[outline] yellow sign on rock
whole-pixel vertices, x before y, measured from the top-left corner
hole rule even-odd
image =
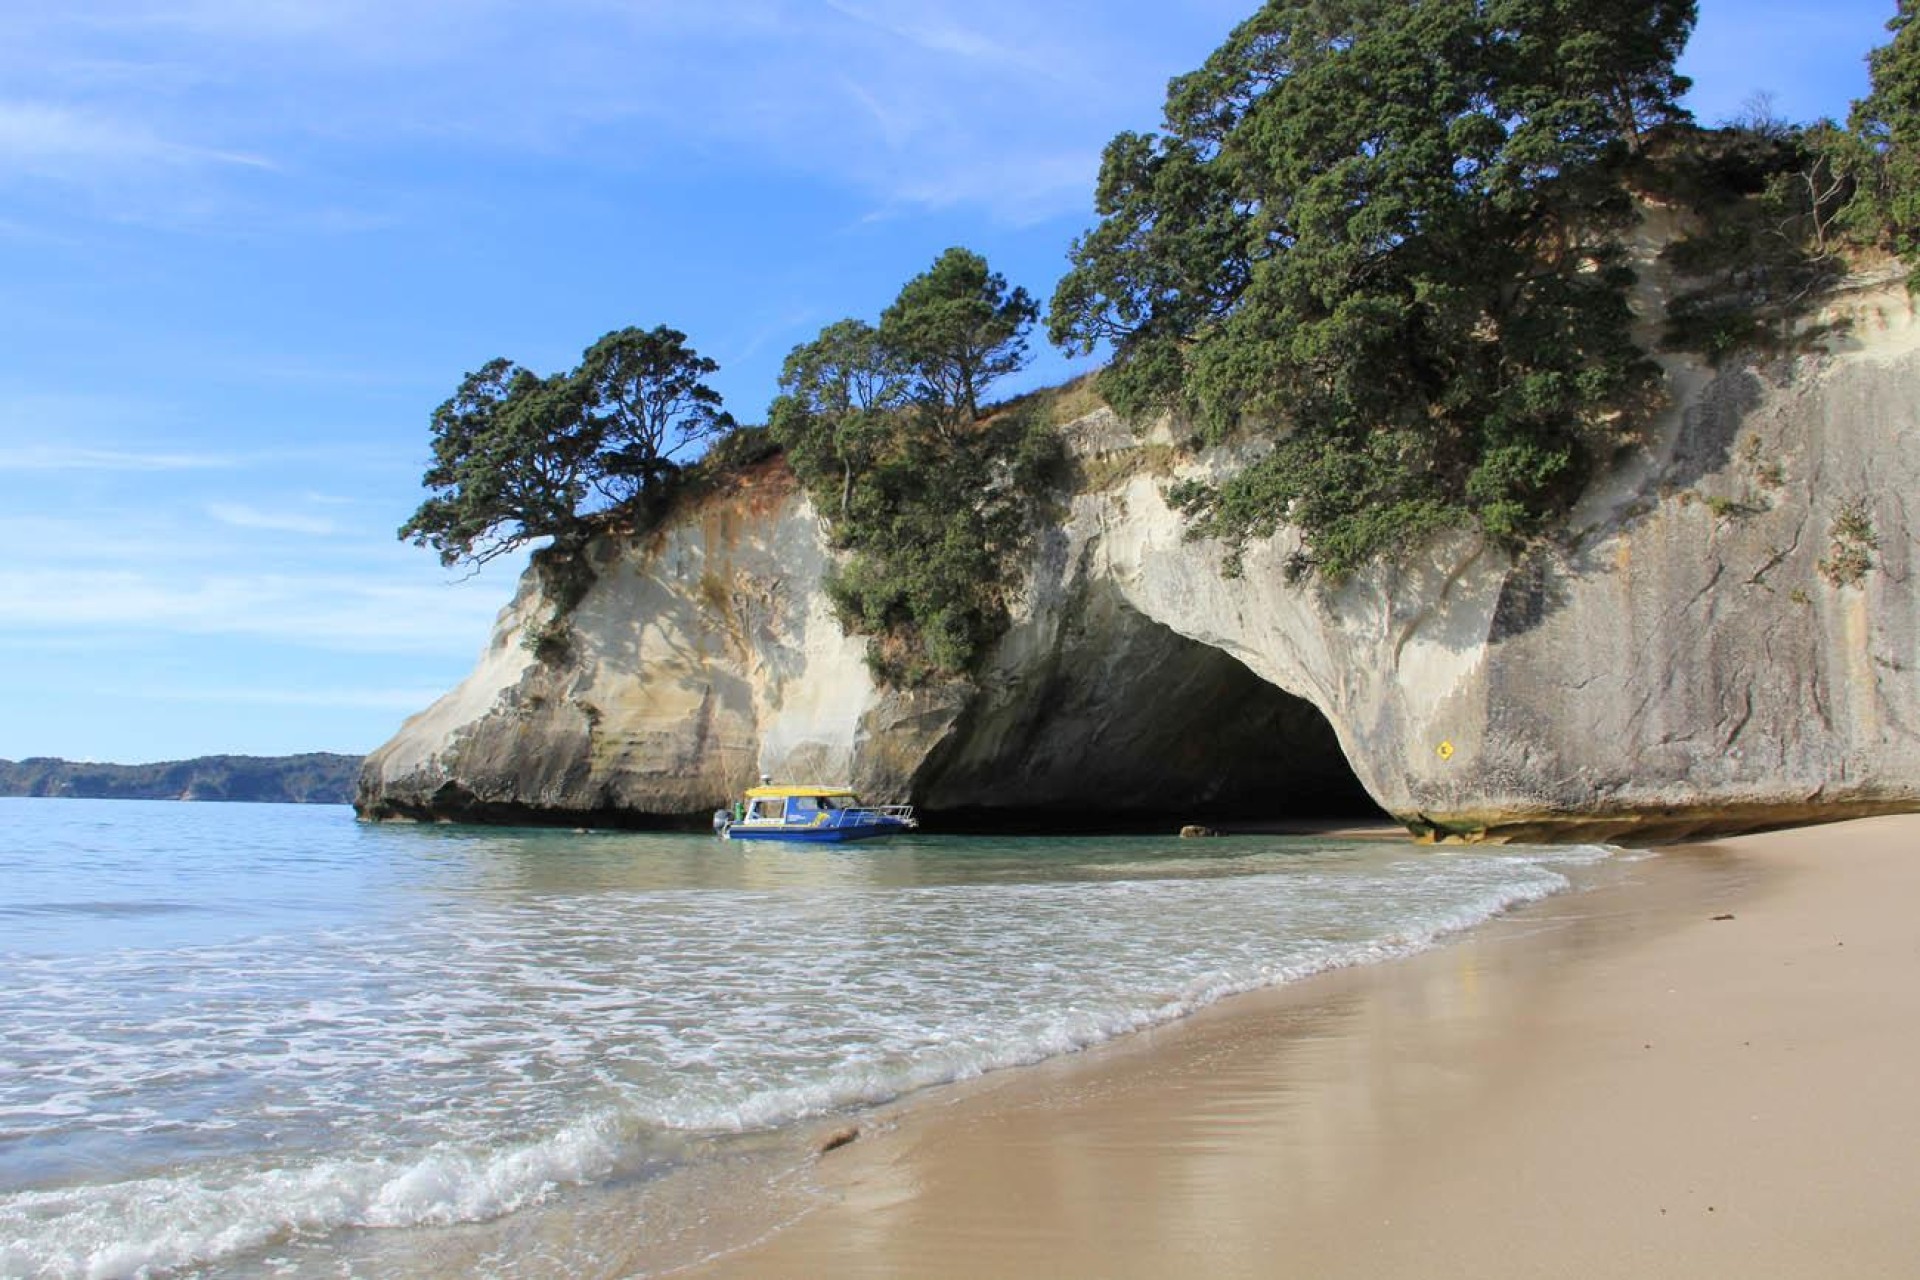
[[[1436,749],[1436,753],[1441,760],[1449,760],[1453,756],[1455,748],[1451,740],[1442,740]]]

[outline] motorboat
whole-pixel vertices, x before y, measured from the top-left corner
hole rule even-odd
[[[743,800],[731,809],[718,809],[713,816],[714,833],[727,840],[770,840],[816,843],[837,843],[896,834],[917,828],[911,805],[866,805],[847,787],[810,785],[763,785],[747,789]]]

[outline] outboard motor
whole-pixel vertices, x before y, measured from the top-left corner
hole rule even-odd
[[[732,814],[728,809],[722,808],[714,811],[712,822],[714,833],[718,836],[724,836],[732,824],[733,820]]]

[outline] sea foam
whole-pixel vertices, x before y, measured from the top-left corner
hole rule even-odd
[[[0,1202],[0,1275],[82,1277],[94,1280],[159,1273],[205,1264],[280,1242],[344,1227],[395,1228],[488,1220],[535,1203],[559,1186],[592,1180],[614,1168],[621,1155],[621,1125],[610,1117],[588,1117],[543,1141],[489,1153],[436,1147],[407,1164],[383,1160],[321,1160],[305,1167],[201,1170],[192,1174],[15,1194]]]
[[[496,838],[473,849],[373,832],[355,855],[423,859],[406,913],[384,898],[381,920],[231,937],[210,944],[17,956],[0,999],[0,1275],[156,1276],[360,1227],[397,1230],[484,1221],[547,1201],[561,1188],[633,1175],[687,1158],[688,1143],[769,1129],[1077,1050],[1175,1019],[1232,994],[1411,953],[1512,907],[1567,888],[1569,870],[1607,856],[1600,848],[1432,854],[1407,848],[1235,839],[1214,856],[1155,841],[916,841],[850,854],[794,854],[664,838]]]

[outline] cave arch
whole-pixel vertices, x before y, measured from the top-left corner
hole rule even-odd
[[[1109,588],[1095,588],[1069,612],[1040,665],[1011,663],[983,675],[981,693],[914,779],[914,800],[935,830],[1162,830],[1193,822],[1252,824],[1391,820],[1361,785],[1329,722],[1314,705],[1261,679],[1231,654],[1187,638],[1138,612]]]

